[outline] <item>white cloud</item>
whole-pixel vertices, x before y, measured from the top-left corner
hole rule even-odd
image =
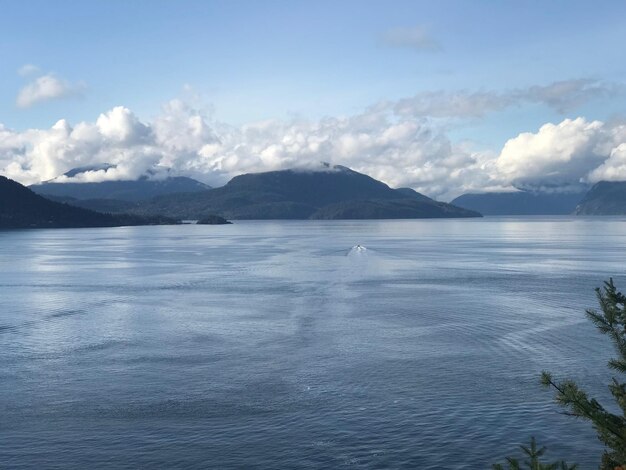
[[[441,130],[425,119],[399,118],[386,111],[369,110],[348,118],[328,118],[318,121],[266,121],[235,127],[209,121],[204,114],[175,99],[165,106],[161,115],[151,123],[143,123],[127,108],[117,107],[99,116],[95,123],[82,122],[73,126],[63,119],[47,130],[32,129],[21,132],[0,128],[0,172],[26,184],[54,178],[73,168],[108,162],[117,167],[85,173],[79,177],[84,180],[134,179],[150,169],[169,168],[175,173],[189,174],[214,184],[221,184],[239,173],[274,170],[291,167],[315,167],[322,161],[345,165],[379,178],[394,186],[412,186],[420,190],[443,193],[456,184],[464,187],[469,176],[480,164],[475,155],[451,143]],[[453,167],[464,166],[464,171],[451,174]]]
[[[423,26],[415,26],[413,27],[399,27],[388,30],[383,36],[383,39],[385,43],[391,46],[408,48],[419,51],[438,51],[442,50],[441,44],[432,38],[428,31]]]
[[[116,167],[87,172],[77,177],[83,181],[95,181],[138,178],[149,170],[159,177],[169,174],[186,174],[214,185],[222,184],[237,174],[297,167],[308,168],[318,167],[321,161],[348,166],[396,187],[408,186],[433,197],[448,200],[464,192],[521,187],[567,186],[604,179],[626,179],[626,125],[587,120],[581,117],[543,125],[537,131],[521,133],[507,141],[500,152],[476,149],[469,143],[451,141],[446,134],[449,121],[420,116],[429,112],[426,108],[420,113],[405,112],[405,103],[401,102],[373,106],[354,116],[316,120],[269,120],[236,127],[214,121],[205,113],[180,100],[172,100],[164,106],[159,116],[150,122],[142,121],[128,107],[116,107],[102,114],[93,122],[70,123],[62,119],[49,129],[33,129],[14,131],[0,125],[0,173],[27,184],[57,178],[72,168],[107,163]],[[458,114],[468,114],[472,108],[461,100],[448,104]],[[489,102],[490,97],[475,93],[470,100],[492,108],[499,105]],[[435,101],[446,103],[439,95]]]
[[[32,64],[26,64],[24,65],[18,69],[18,74],[23,77],[26,77],[32,75],[38,74],[40,71],[39,67],[36,66]]]
[[[39,103],[55,99],[59,99],[74,96],[80,95],[84,88],[84,84],[73,84],[59,78],[53,74],[49,73],[38,77],[23,87],[19,92],[16,99],[17,106],[21,108],[27,108]]]
[[[148,138],[150,131],[149,127],[141,123],[138,119],[129,109],[122,106],[117,106],[108,112],[100,115],[96,122],[97,129],[103,138],[108,140],[112,143],[117,143],[131,145],[140,143]]]
[[[622,143],[613,149],[612,149],[608,159],[601,165],[589,173],[587,180],[593,183],[600,181],[626,181],[626,143]]]
[[[101,115],[95,123],[82,122],[73,127],[65,120],[61,120],[49,129],[31,129],[21,132],[14,132],[0,126],[0,167],[7,176],[27,184],[56,178],[72,168],[105,162],[117,164],[117,168],[88,175],[93,179],[134,179],[159,163],[162,157],[162,151],[153,145],[149,127],[143,124],[127,108],[119,107]]]
[[[606,158],[601,148],[603,129],[603,123],[598,121],[588,122],[582,118],[573,120],[567,119],[556,125],[549,123],[542,126],[537,133],[523,133],[514,138],[507,141],[498,159],[497,168],[503,177],[515,184],[523,185],[545,181],[557,184],[579,179],[598,165]]]
[[[626,179],[626,168],[622,159],[622,149],[626,140],[626,126],[617,123],[609,124],[598,121],[589,121],[580,117],[575,119],[566,119],[557,124],[549,123],[544,125],[535,133],[522,133],[506,142],[497,160],[496,165],[499,178],[521,187],[537,187],[574,186],[579,183],[593,182],[603,179]]]
[[[481,117],[490,112],[499,111],[515,103],[513,97],[508,94],[493,92],[470,92],[462,90],[453,92],[446,91],[422,92],[410,98],[401,99],[393,103],[394,111],[400,115],[407,116],[445,118],[462,118]]]
[[[525,101],[542,103],[563,114],[573,109],[578,106],[597,98],[604,98],[617,95],[623,91],[623,86],[613,83],[607,83],[595,80],[587,79],[574,79],[554,82],[548,85],[540,86],[534,86],[512,93],[521,101]]]
[[[614,96],[624,91],[620,85],[585,79],[559,81],[546,85],[500,91],[481,91],[477,92],[464,90],[452,91],[432,91],[419,93],[409,98],[401,99],[392,103],[384,103],[388,107],[393,106],[395,113],[406,116],[424,116],[440,118],[469,118],[482,117],[489,113],[500,111],[513,106],[518,106],[529,103],[537,103],[542,104],[562,114],[595,99]]]

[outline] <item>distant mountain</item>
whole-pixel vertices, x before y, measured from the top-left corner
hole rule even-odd
[[[401,219],[424,218],[477,217],[477,213],[464,210],[446,203],[431,200],[428,202],[417,199],[406,198],[404,199],[349,201],[330,204],[319,209],[310,216],[311,219],[324,219],[328,220],[341,219]]]
[[[173,223],[173,220],[159,217],[152,217],[148,218],[135,215],[118,215],[104,214],[48,200],[13,180],[0,176],[0,228],[51,228],[108,227],[128,225],[142,225],[166,223]]]
[[[137,202],[127,201],[116,199],[78,199],[71,197],[58,196],[44,195],[45,198],[56,202],[59,202],[73,206],[104,213],[126,213],[130,212],[136,208],[138,204]]]
[[[465,194],[453,200],[451,204],[468,209],[480,212],[484,215],[561,215],[573,213],[578,203],[584,196],[586,192],[541,192],[519,191],[517,192],[500,192],[477,194]]]
[[[575,212],[578,215],[626,215],[626,182],[612,182],[602,181],[597,183],[591,188],[578,205]]]
[[[426,201],[431,199],[428,197],[418,192],[411,188],[399,188],[395,190],[397,193],[401,194],[406,197]]]
[[[319,171],[288,170],[239,175],[223,187],[196,193],[166,195],[138,204],[135,213],[152,214],[162,214],[182,219],[200,219],[210,214],[218,214],[228,219],[298,219],[321,218],[327,219],[348,218],[354,219],[385,218],[464,217],[479,217],[478,213],[435,201],[412,190],[396,190],[379,181],[345,167],[337,166]]]
[[[196,192],[208,190],[210,187],[196,180],[186,177],[168,177],[164,179],[152,179],[147,175],[135,180],[129,180],[75,183],[71,182],[55,182],[54,180],[30,186],[32,190],[41,195],[66,198],[72,198],[80,200],[95,199],[111,199],[136,202],[150,199],[154,197],[166,194]],[[108,169],[114,166],[107,164],[97,166],[76,168],[63,175],[72,178],[82,173]]]

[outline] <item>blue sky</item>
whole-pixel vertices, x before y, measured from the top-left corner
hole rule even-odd
[[[71,123],[92,122],[115,106],[124,106],[145,123],[158,118],[165,103],[175,98],[190,102],[212,119],[235,126],[266,119],[316,119],[352,116],[380,102],[391,102],[425,93],[519,93],[532,87],[583,79],[603,89],[562,109],[525,98],[467,119],[454,119],[444,125],[448,138],[454,143],[470,140],[483,149],[499,152],[507,140],[523,132],[536,132],[543,124],[582,117],[590,121],[619,119],[625,114],[626,96],[621,90],[626,74],[626,2],[527,1],[521,2],[471,1],[150,1],[37,1],[5,2],[0,20],[0,123],[11,130],[48,129],[61,118]],[[19,106],[18,92],[44,74],[63,82],[67,92]],[[28,63],[39,68],[21,76],[17,71]]]

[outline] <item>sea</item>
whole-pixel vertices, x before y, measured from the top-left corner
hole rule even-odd
[[[554,392],[540,386],[541,370],[551,371],[556,379],[573,379],[608,408],[615,409],[606,387],[614,373],[606,365],[614,353],[609,341],[585,318],[585,309],[598,307],[594,290],[611,277],[626,291],[626,217],[487,217],[480,219],[361,221],[240,221],[224,226],[189,225],[82,229],[0,231],[0,469],[192,468],[229,469],[485,469],[509,456],[521,456],[519,448],[533,437],[547,448],[546,459],[579,463],[581,469],[597,468],[603,449],[590,423],[567,415],[554,401]]]

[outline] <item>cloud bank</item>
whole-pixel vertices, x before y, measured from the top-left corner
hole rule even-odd
[[[394,187],[411,187],[430,196],[448,200],[464,192],[509,189],[516,187],[570,187],[603,179],[626,180],[626,123],[590,121],[582,117],[544,124],[538,129],[511,137],[500,150],[476,149],[469,144],[453,142],[446,134],[449,118],[473,117],[516,101],[509,96],[523,94],[517,90],[499,95],[458,92],[456,100],[446,100],[444,94],[423,94],[408,100],[379,104],[352,116],[327,118],[319,120],[271,120],[235,127],[218,122],[181,100],[172,100],[164,106],[159,116],[149,122],[140,120],[130,109],[120,106],[103,113],[93,122],[81,122],[73,125],[62,119],[50,128],[15,131],[0,125],[0,173],[26,184],[53,179],[70,180],[59,176],[72,168],[109,163],[116,166],[84,173],[78,177],[84,181],[135,179],[150,170],[156,178],[169,174],[189,175],[213,185],[222,184],[237,174],[297,167],[314,167],[322,161],[345,165],[384,181]],[[524,91],[524,95],[540,96],[544,101],[554,100],[556,107],[597,85],[587,82],[564,86],[564,82]],[[438,114],[432,112],[438,102],[449,106]]]
[[[437,126],[425,119],[408,118],[402,119],[384,110],[367,110],[360,114],[344,118],[329,118],[318,121],[284,121],[272,120],[235,127],[211,121],[198,111],[176,99],[165,106],[160,116],[150,123],[140,121],[128,108],[118,107],[100,115],[94,122],[83,122],[73,125],[62,119],[49,129],[31,129],[19,132],[0,126],[0,171],[11,178],[27,184],[53,179],[75,167],[111,163],[116,167],[84,173],[80,178],[89,181],[137,178],[149,169],[156,170],[156,178],[166,172],[191,175],[212,184],[221,184],[237,174],[294,167],[315,167],[322,161],[346,165],[397,186],[410,186],[431,194],[445,192],[448,188],[488,182],[481,174],[482,157],[452,143]],[[59,181],[69,180],[63,176]]]

